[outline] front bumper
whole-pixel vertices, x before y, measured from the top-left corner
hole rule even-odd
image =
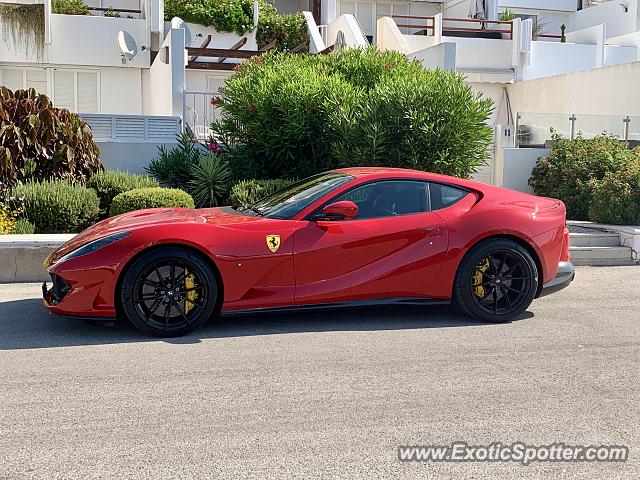
[[[567,262],[560,262],[556,276],[551,280],[543,285],[539,297],[545,296],[561,290],[567,287],[575,279],[575,270],[573,264],[569,261]]]

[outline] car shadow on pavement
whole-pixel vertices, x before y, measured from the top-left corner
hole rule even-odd
[[[298,312],[249,314],[223,317],[209,323],[202,328],[184,337],[163,339],[147,336],[139,332],[127,321],[119,321],[111,324],[89,323],[80,320],[50,315],[42,308],[42,299],[32,298],[0,303],[0,350],[7,350],[124,343],[159,341],[175,344],[193,344],[205,339],[310,332],[347,331],[377,331],[461,327],[490,327],[496,325],[477,321],[466,316],[455,307],[450,305],[372,307]],[[532,312],[525,312],[517,321],[532,318]]]

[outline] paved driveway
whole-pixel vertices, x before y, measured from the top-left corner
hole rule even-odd
[[[599,479],[640,478],[640,267],[594,268],[578,268],[576,282],[566,291],[536,301],[523,319],[502,326],[472,323],[451,307],[404,308],[245,317],[223,320],[185,338],[168,341],[144,338],[126,324],[107,328],[47,316],[40,306],[38,284],[0,285],[0,478],[222,478],[373,478],[501,478]],[[631,449],[631,460],[625,464],[539,464],[530,465],[483,463],[400,463],[397,459],[398,444],[448,444],[458,439],[477,444],[494,442],[627,444]]]

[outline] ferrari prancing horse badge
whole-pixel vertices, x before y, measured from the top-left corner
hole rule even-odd
[[[280,236],[278,235],[267,235],[266,238],[266,243],[269,249],[274,253],[279,249],[280,245]]]

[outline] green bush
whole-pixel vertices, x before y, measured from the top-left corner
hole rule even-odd
[[[201,158],[206,152],[204,146],[197,142],[193,133],[190,129],[187,129],[177,136],[178,145],[168,150],[163,144],[158,148],[159,154],[159,158],[151,160],[145,169],[148,174],[163,186],[171,188],[184,188],[191,179],[191,173],[193,168],[199,164]]]
[[[56,14],[79,15],[91,15],[89,8],[86,3],[82,0],[52,0],[52,12]]]
[[[623,168],[630,163],[632,158],[640,156],[640,149],[628,150],[623,142],[611,135],[601,135],[591,139],[585,139],[580,135],[574,140],[565,139],[559,136],[556,132],[552,132],[552,152],[548,158],[540,158],[533,170],[529,183],[537,195],[561,199],[566,205],[568,218],[579,220],[585,220],[589,218],[589,210],[592,200],[593,193],[591,180],[602,180],[608,172],[614,172]]]
[[[188,22],[214,27],[219,32],[234,32],[242,36],[253,28],[253,0],[227,0],[223,1],[215,0],[165,0],[164,6],[165,20],[170,21],[173,17],[177,16]],[[273,16],[277,13],[275,7],[263,0],[259,0],[259,18]]]
[[[459,74],[439,70],[427,71],[418,63],[397,52],[380,52],[371,48],[366,50],[348,49],[333,55],[288,55],[280,53],[267,54],[247,61],[226,83],[221,97],[222,118],[212,125],[237,178],[279,178],[284,172],[293,177],[304,177],[336,167],[361,165],[405,167],[467,177],[486,161],[492,132],[487,123],[493,102],[473,93]]]
[[[232,205],[252,205],[263,198],[271,195],[276,192],[285,188],[295,182],[295,180],[289,179],[253,179],[249,180],[244,180],[237,183],[231,188],[230,198]]]
[[[227,162],[219,155],[210,154],[202,157],[199,163],[192,168],[191,177],[192,177],[187,186],[188,191],[192,196],[197,207],[211,207],[220,205],[226,198],[229,191],[229,183],[231,179],[231,174]]]
[[[15,186],[10,193],[12,197],[24,199],[24,214],[29,221],[34,224],[37,233],[76,233],[91,225],[97,219],[99,212],[99,200],[95,191],[79,185],[74,185],[64,180],[52,180],[40,182],[29,182]]]
[[[256,37],[258,47],[262,48],[275,40],[277,49],[284,51],[291,50],[308,41],[309,40],[306,21],[302,12],[289,15],[269,15],[264,18],[260,17]]]
[[[88,181],[86,186],[95,190],[100,200],[100,207],[103,214],[107,213],[114,197],[121,193],[131,190],[141,188],[159,187],[158,182],[148,176],[135,175],[119,171],[105,171],[94,174]]]
[[[34,225],[26,219],[18,219],[13,225],[11,233],[14,234],[31,234],[35,233],[35,225]]]
[[[0,181],[9,188],[20,181],[28,180],[65,179],[84,181],[92,174],[103,169],[99,159],[99,148],[95,145],[89,126],[76,115],[65,109],[55,108],[47,96],[35,93],[35,89],[11,91],[5,87],[0,87]]]
[[[117,195],[112,202],[109,214],[113,216],[132,211],[144,209],[166,207],[170,208],[174,207],[179,208],[194,208],[194,202],[191,196],[182,190],[176,189],[157,188],[144,188],[131,190]]]
[[[601,180],[591,180],[590,185],[593,195],[589,211],[590,220],[602,223],[640,225],[640,162],[635,162],[616,172],[607,172]]]

